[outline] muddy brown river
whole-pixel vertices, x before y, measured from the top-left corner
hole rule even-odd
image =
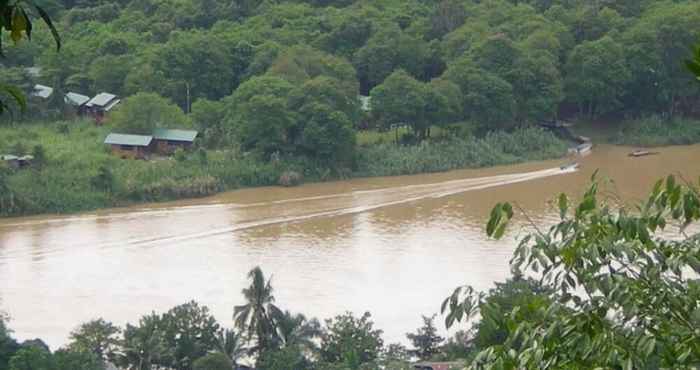
[[[700,175],[700,146],[661,148],[661,155],[638,158],[627,157],[632,148],[597,146],[591,155],[578,159],[582,166],[579,171],[561,171],[558,166],[570,160],[547,161],[484,169],[401,177],[361,179],[288,188],[254,188],[226,193],[210,198],[95,212],[79,215],[0,219],[0,309],[11,316],[10,326],[19,339],[42,337],[54,348],[66,343],[69,332],[82,322],[99,317],[124,325],[153,310],[160,312],[192,299],[208,306],[223,325],[230,326],[233,306],[242,303],[241,289],[247,285],[246,272],[258,264],[272,277],[278,306],[322,319],[347,311],[372,313],[378,327],[384,329],[386,342],[404,341],[404,334],[422,325],[420,315],[437,313],[442,300],[456,286],[467,283],[484,290],[509,276],[508,261],[520,229],[517,224],[503,241],[489,241],[482,230],[490,209],[497,201],[515,201],[539,223],[552,223],[557,217],[551,202],[560,191],[576,196],[584,190],[595,168],[615,182],[610,188],[630,203],[643,197],[657,179],[672,173],[697,180]]]

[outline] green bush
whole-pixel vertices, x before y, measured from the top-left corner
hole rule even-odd
[[[399,146],[392,144],[382,144],[360,148],[356,159],[357,167],[356,176],[380,176],[413,174],[445,171],[463,168],[476,168],[522,162],[528,160],[542,160],[560,157],[566,154],[567,145],[552,134],[539,128],[525,128],[509,133],[502,132],[492,133],[480,139],[471,137],[465,138],[453,137],[438,141],[425,141],[415,146]]]
[[[684,118],[676,118],[669,120],[659,116],[651,116],[643,119],[625,122],[619,132],[612,140],[615,144],[648,147],[676,145],[688,145],[700,142],[700,121]]]
[[[220,353],[211,353],[207,355],[194,361],[193,366],[193,370],[231,370],[232,366],[228,358],[224,354]]]

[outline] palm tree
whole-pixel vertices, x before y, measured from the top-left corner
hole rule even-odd
[[[217,350],[228,358],[233,369],[236,369],[238,365],[237,363],[242,357],[246,355],[247,349],[244,345],[244,339],[241,333],[233,330],[226,329],[220,331],[217,338]]]
[[[302,314],[298,314],[294,315],[286,310],[283,315],[277,320],[277,334],[281,347],[298,346],[302,352],[314,352],[317,348],[317,343],[313,340],[321,335],[321,325],[317,319],[308,319]]]
[[[271,285],[271,279],[266,281],[263,273],[260,267],[256,267],[247,274],[251,281],[251,285],[242,291],[247,303],[239,306],[235,306],[233,315],[235,326],[241,331],[246,333],[249,341],[255,339],[257,342],[255,346],[250,349],[254,352],[261,352],[272,347],[276,334],[275,321],[283,315],[281,310],[274,305],[273,289]]]

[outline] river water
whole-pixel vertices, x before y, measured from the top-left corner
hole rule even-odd
[[[208,306],[223,325],[230,326],[233,306],[244,302],[240,292],[247,284],[246,273],[257,264],[272,277],[278,306],[324,319],[349,310],[358,313],[370,310],[378,328],[384,329],[386,342],[405,341],[404,335],[422,324],[420,316],[437,313],[441,302],[457,285],[468,284],[484,291],[509,276],[508,260],[523,226],[516,225],[503,241],[491,241],[484,236],[484,223],[492,206],[499,201],[515,201],[539,224],[553,223],[558,217],[551,201],[562,191],[574,196],[582,193],[595,169],[615,183],[607,188],[631,203],[644,197],[658,178],[677,173],[691,180],[700,177],[700,146],[661,148],[661,155],[638,158],[626,156],[633,149],[602,145],[587,157],[576,159],[583,165],[579,171],[560,171],[559,166],[569,160],[546,161],[485,169],[400,177],[366,179],[307,185],[294,188],[258,188],[230,192],[209,198],[101,211],[79,215],[0,219],[0,309],[11,315],[10,325],[19,339],[42,337],[54,348],[66,343],[69,332],[83,321],[101,317],[122,325],[154,310],[160,312],[192,299]]]

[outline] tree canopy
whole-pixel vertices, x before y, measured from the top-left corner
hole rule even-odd
[[[482,348],[472,365],[476,368],[585,368],[692,368],[700,364],[700,287],[697,275],[700,271],[700,242],[692,227],[700,220],[700,195],[697,184],[678,183],[673,175],[655,185],[647,200],[637,208],[628,208],[605,196],[605,181],[595,180],[579,202],[574,205],[564,193],[557,198],[561,221],[545,231],[533,224],[533,231],[522,238],[510,264],[516,276],[522,273],[537,279],[536,288],[511,296],[520,298],[505,301],[499,298],[504,292],[492,292],[488,295],[481,294],[468,287],[460,288],[443,303],[443,311],[447,312],[446,322],[449,326],[478,312],[483,318],[478,330],[489,335],[480,337],[478,343]],[[501,237],[514,213],[509,203],[500,203],[493,210],[486,230],[490,236]],[[669,237],[671,230],[681,233],[679,237]]]

